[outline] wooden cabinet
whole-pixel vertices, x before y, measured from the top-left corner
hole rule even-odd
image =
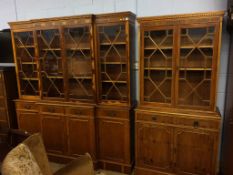
[[[166,114],[157,111],[158,109],[151,111],[143,109],[138,109],[136,113],[136,174],[149,174],[147,173],[156,174],[170,173],[181,174],[216,174],[216,170],[218,151],[220,119],[216,119],[210,118],[214,116],[217,118],[216,113],[208,114],[203,113],[200,118],[200,114],[194,114],[190,116],[186,114],[183,114],[181,110],[174,113],[167,112]],[[190,125],[183,125],[176,121],[182,121],[184,117],[187,118],[191,121],[195,121]],[[200,124],[206,122],[210,123],[209,127]],[[162,122],[159,117],[166,118]],[[218,127],[213,128],[213,124]],[[144,118],[140,117],[144,115]]]
[[[137,141],[136,146],[137,155],[136,156],[137,163],[139,166],[143,166],[148,168],[149,169],[161,170],[169,172],[171,172],[173,158],[171,153],[172,151],[173,142],[172,144],[173,133],[171,128],[167,126],[163,126],[155,124],[141,123],[137,123],[136,128]]]
[[[178,174],[217,174],[217,160],[221,117],[216,107],[216,86],[219,61],[222,23],[223,12],[211,12],[209,13],[203,13],[180,15],[138,18],[139,25],[140,55],[140,103],[136,111],[136,131],[135,135],[136,139],[136,175]]]
[[[71,101],[77,101],[81,102],[86,101],[91,102],[95,102],[95,75],[93,43],[94,43],[93,36],[92,21],[93,15],[80,16],[59,18],[50,18],[43,20],[33,20],[25,22],[14,22],[10,23],[12,30],[12,38],[14,50],[15,63],[17,64],[16,69],[18,80],[19,91],[20,99],[39,99]]]
[[[16,78],[14,67],[0,67],[0,143],[9,141],[8,140],[8,134],[9,128],[17,128],[17,124],[15,108],[14,104],[12,100],[18,97],[17,93]]]
[[[95,48],[96,59],[97,91],[97,101],[98,105],[96,110],[97,126],[98,159],[100,162],[101,168],[119,171],[123,173],[130,173],[131,166],[133,162],[132,155],[130,151],[132,145],[130,128],[133,128],[133,126],[130,127],[131,116],[130,115],[134,97],[133,92],[133,79],[131,79],[132,67],[134,58],[134,53],[135,51],[133,42],[134,38],[135,15],[129,12],[123,12],[121,13],[103,14],[95,16],[95,33],[96,37]],[[109,142],[111,139],[111,145]]]
[[[94,161],[96,160],[95,139],[94,105],[96,100],[95,62],[94,51],[93,15],[84,15],[82,16],[77,16],[32,20],[21,22],[14,22],[10,23],[12,35],[12,39],[19,91],[19,100],[16,100],[16,106],[19,125],[19,128],[29,132],[30,133],[41,132],[48,153],[54,158],[73,158],[87,152],[91,154]]]

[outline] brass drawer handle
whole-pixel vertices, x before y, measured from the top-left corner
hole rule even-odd
[[[114,112],[109,112],[108,115],[112,117],[115,117],[116,115],[116,113]]]
[[[198,128],[199,126],[199,122],[198,121],[194,121],[193,124],[194,128]]]
[[[49,108],[48,111],[52,113],[56,112],[55,111],[55,109],[53,108]]]
[[[26,108],[24,109],[31,109],[31,107],[32,106],[28,105],[23,106]]]
[[[156,116],[152,116],[152,120],[155,121],[157,120],[157,117]]]
[[[82,111],[75,111],[75,115],[82,115],[83,114]]]

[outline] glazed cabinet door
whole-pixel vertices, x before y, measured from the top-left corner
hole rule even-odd
[[[70,101],[93,101],[95,96],[94,91],[95,80],[93,75],[94,69],[94,60],[93,49],[92,28],[90,24],[85,26],[69,27],[64,28],[65,53],[66,59],[68,78],[68,97]]]
[[[39,88],[39,80],[38,65],[38,61],[36,57],[36,46],[34,38],[34,32],[32,31],[24,31],[20,32],[12,32],[14,50],[14,54],[16,66],[16,70],[18,82],[19,91],[19,95],[23,97],[30,97],[34,96],[39,98],[40,93]]]
[[[114,23],[106,25],[97,25],[97,54],[99,73],[99,79],[98,77],[99,85],[99,96],[98,100],[101,102],[106,102],[113,101],[123,103],[128,103],[129,101],[129,63],[127,41],[126,25],[122,22],[123,23]]]
[[[158,104],[162,104],[171,105],[173,93],[172,94],[173,80],[173,67],[174,59],[173,61],[174,49],[174,29],[170,27],[164,27],[152,29],[148,27],[149,28],[142,29],[141,34],[142,34],[141,39],[141,78],[142,82],[141,87],[141,101],[145,103],[149,103],[153,102]]]
[[[217,153],[216,144],[217,135],[214,133],[202,131],[200,131],[193,129],[175,129],[174,135],[175,145],[174,151],[175,153],[175,160],[174,162],[175,170],[177,174],[191,175],[200,175],[215,174],[215,169],[214,171]]]
[[[64,98],[64,74],[63,69],[64,71],[64,65],[61,53],[62,48],[61,45],[61,34],[60,29],[44,29],[42,30],[37,30],[36,33],[36,39],[38,47],[38,55],[40,63],[41,78],[42,84],[42,97],[45,98]]]
[[[113,161],[129,163],[130,162],[130,158],[129,153],[130,155],[129,136],[129,130],[130,132],[129,126],[129,122],[127,121],[121,120],[105,119],[101,118],[103,119],[97,119],[97,123],[98,137],[97,135],[98,141],[98,155],[99,159]]]
[[[63,154],[65,149],[65,125],[64,116],[60,115],[56,115],[45,114],[41,115],[42,133],[43,140],[47,151],[51,153]]]
[[[187,26],[182,26],[179,31],[179,37],[180,35],[179,44],[179,54],[178,63],[179,61],[178,70],[178,91],[177,106],[183,106],[199,108],[214,108],[213,104],[214,98],[215,89],[211,88],[215,85],[216,81],[214,77],[216,77],[217,58],[218,44],[218,29],[216,25],[194,25],[193,27]]]
[[[24,131],[28,131],[26,132],[33,134],[31,133],[36,133],[41,131],[41,129],[40,118],[37,112],[31,112],[17,111],[17,117],[19,130],[20,129]]]
[[[138,166],[162,171],[171,172],[172,168],[172,148],[173,138],[172,134],[173,129],[169,128],[171,127],[156,125],[158,124],[137,123],[136,126],[136,166]]]

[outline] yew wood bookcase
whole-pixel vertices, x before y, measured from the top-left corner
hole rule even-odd
[[[134,82],[132,76],[132,67],[134,60],[135,44],[134,40],[135,32],[135,15],[130,12],[123,12],[121,13],[117,13],[98,15],[95,16],[95,31],[96,39],[95,48],[96,54],[97,96],[96,121],[97,125],[97,155],[99,162],[101,168],[114,170],[129,174],[131,171],[133,160],[133,130],[132,132],[133,124],[133,111],[132,109],[134,105],[134,90],[131,88]]]
[[[140,103],[136,111],[136,126],[135,130],[136,146],[136,175],[179,174],[217,174],[217,161],[219,138],[221,116],[216,108],[216,90],[219,61],[223,12],[211,12],[209,13],[201,13],[181,15],[165,16],[138,18],[140,28],[139,32],[140,60]]]
[[[96,99],[95,63],[94,50],[93,15],[84,15],[82,16],[63,17],[14,22],[10,23],[12,34],[12,38],[18,85],[19,95],[19,99],[15,101],[19,128],[31,133],[37,132],[41,132],[47,150],[51,158],[58,160],[64,160],[73,158],[88,151],[92,156],[94,161],[96,161],[95,128],[94,115]]]

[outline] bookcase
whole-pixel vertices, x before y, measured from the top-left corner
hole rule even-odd
[[[221,37],[221,29],[223,12],[210,12],[208,13],[201,13],[180,15],[151,17],[138,18],[139,25],[140,49],[140,103],[136,111],[136,126],[135,130],[136,146],[136,175],[153,174],[217,174],[217,160],[221,117],[216,107],[216,90],[219,60]]]
[[[96,164],[95,125],[94,115],[96,99],[95,59],[94,52],[93,15],[84,15],[78,16],[42,19],[16,22],[9,23],[11,27],[13,45],[19,94],[19,99],[15,100],[19,128],[30,133],[41,132],[46,148],[51,159],[59,161],[66,161],[85,153],[89,152]]]
[[[118,171],[129,174],[131,171],[133,160],[133,133],[132,128],[133,114],[134,96],[131,96],[133,92],[133,78],[131,80],[133,67],[135,47],[134,41],[135,29],[135,14],[128,12],[124,12],[120,13],[95,15],[95,33],[96,37],[95,50],[96,55],[97,95],[97,99],[96,118],[97,124],[96,128],[97,132],[97,155],[99,162],[99,166],[104,169],[108,169]]]
[[[51,159],[58,161],[65,161],[85,153],[89,152],[94,160],[96,167],[130,173],[133,162],[133,125],[133,120],[134,92],[130,86],[135,82],[131,75],[135,49],[134,35],[135,15],[130,12],[121,12],[106,14],[74,16],[33,20],[16,22],[9,23],[11,27],[17,78],[19,90],[19,99],[15,100],[19,128],[30,133],[41,132],[48,153]],[[111,139],[111,146],[108,144]]]

